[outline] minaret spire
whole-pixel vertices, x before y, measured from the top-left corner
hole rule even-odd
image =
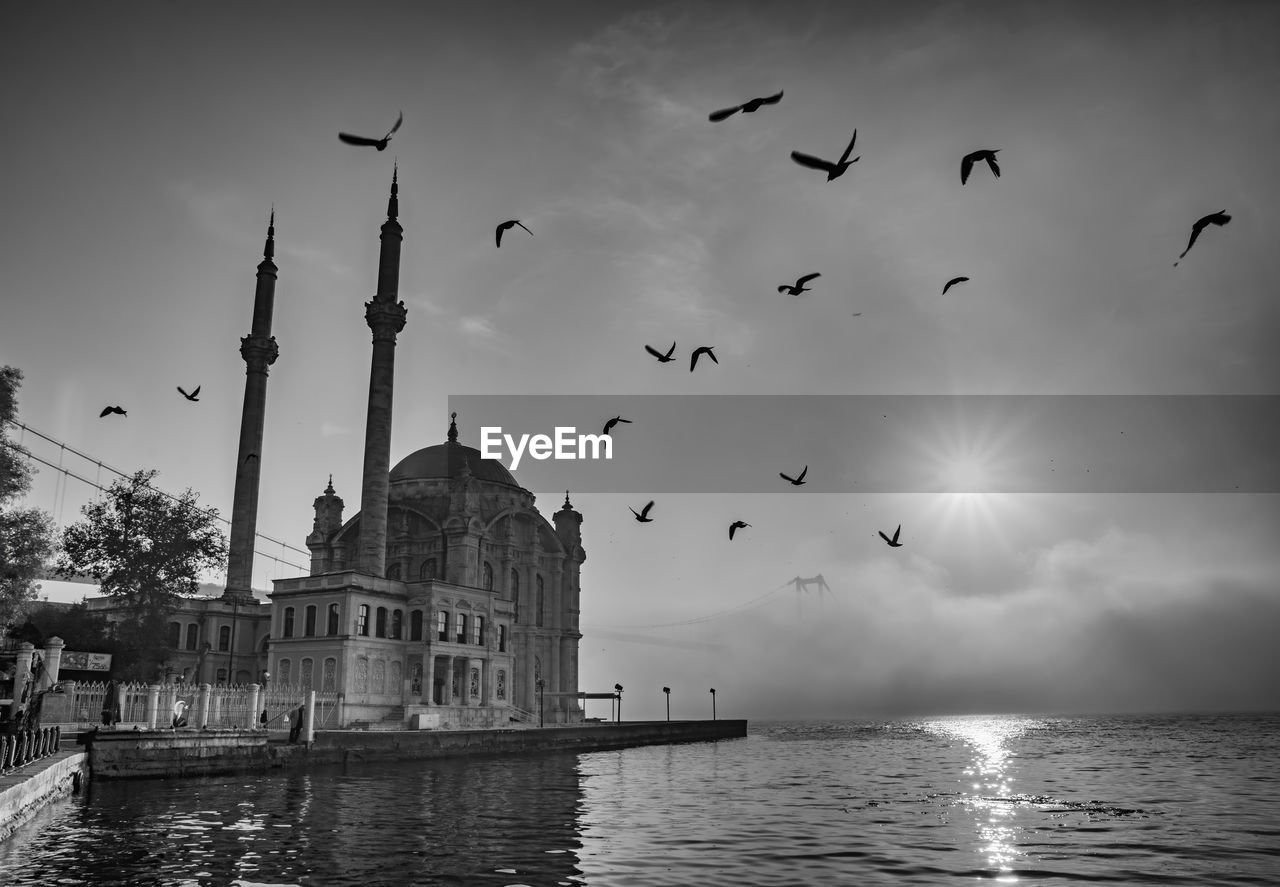
[[[274,262],[274,206],[272,208],[262,261],[258,265],[251,334],[241,339],[240,353],[246,364],[246,375],[232,511],[226,586],[222,597],[230,599],[252,599],[252,576],[258,499],[260,482],[268,368],[278,358],[278,346],[271,332],[277,268]]]
[[[385,568],[392,413],[396,336],[404,328],[407,311],[403,302],[398,300],[398,278],[403,230],[398,221],[398,165],[394,170],[388,206],[388,217],[381,227],[377,291],[372,300],[366,303],[366,321],[372,332],[373,345],[368,399],[360,516],[360,532],[355,569],[367,575],[383,577]]]

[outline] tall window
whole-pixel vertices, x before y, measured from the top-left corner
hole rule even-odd
[[[198,643],[198,625],[194,623],[187,625],[186,640],[186,650],[196,650]]]
[[[467,627],[467,616],[459,612],[456,616],[456,623],[455,627],[456,633],[456,642],[460,644],[466,643]]]
[[[384,607],[378,607],[376,611],[376,622],[375,633],[377,637],[387,637],[387,609]]]
[[[444,610],[440,610],[437,615],[437,637],[439,641],[448,641],[448,612]]]
[[[215,683],[220,684],[225,684],[227,680],[227,670],[224,668],[219,668],[216,672]]]
[[[540,627],[544,625],[544,585],[542,576],[538,575],[536,579],[535,624]]]
[[[476,645],[480,645],[484,643],[484,616],[477,615],[473,617],[472,636],[471,642]]]
[[[336,688],[336,658],[326,658],[323,663],[322,684],[322,691],[334,691]]]
[[[482,587],[487,590],[492,590],[493,586],[493,570],[491,565],[487,561],[483,563],[482,572]]]
[[[401,564],[398,562],[387,567],[385,571],[385,578],[391,580],[401,580]]]
[[[168,624],[168,645],[170,648],[177,649],[180,647],[181,641],[182,627],[180,623],[175,621]]]
[[[368,636],[369,632],[369,606],[364,604],[360,604],[358,610],[356,633],[361,636]]]
[[[509,591],[511,600],[518,601],[519,597],[519,572],[513,567],[510,572],[510,587]]]
[[[401,610],[395,609],[392,614],[390,637],[393,639],[401,639],[402,633],[403,614]]]
[[[331,603],[328,605],[327,618],[327,634],[332,636],[339,634],[340,607],[338,603]]]
[[[431,580],[437,578],[437,562],[436,558],[428,558],[423,564],[420,571],[420,578],[423,580]]]
[[[507,629],[505,625],[500,624],[498,627],[498,652],[506,652],[507,646]]]
[[[222,626],[219,630],[219,643],[218,647],[219,651],[229,651],[231,642],[231,626]]]
[[[289,686],[292,678],[292,664],[290,659],[279,659],[279,676],[278,681],[281,686]]]
[[[316,622],[317,608],[313,605],[308,605],[305,610],[304,621],[304,635],[308,637],[316,636]]]
[[[423,611],[419,610],[412,610],[410,616],[410,641],[419,641],[423,639]]]
[[[312,659],[308,658],[301,659],[300,667],[301,671],[300,676],[300,682],[304,691],[310,691],[313,687],[313,672],[314,664]]]
[[[284,617],[282,637],[287,638],[293,637],[294,631],[295,611],[293,607],[286,607],[284,611]]]

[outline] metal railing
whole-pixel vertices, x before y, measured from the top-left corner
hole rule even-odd
[[[51,726],[19,731],[15,733],[0,735],[0,773],[6,773],[54,753],[58,750],[61,736],[60,726]]]

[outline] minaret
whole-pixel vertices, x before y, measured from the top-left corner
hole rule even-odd
[[[385,565],[395,348],[397,334],[403,329],[407,312],[403,302],[397,301],[400,251],[403,230],[398,221],[398,168],[393,175],[386,220],[381,227],[381,243],[377,291],[372,301],[366,303],[366,321],[372,332],[373,345],[369,389],[361,497],[359,545],[355,560],[355,570],[368,575],[383,577]]]
[[[261,452],[264,429],[268,368],[278,357],[278,347],[271,330],[277,267],[274,263],[274,210],[272,210],[262,261],[258,265],[253,318],[250,334],[241,340],[240,354],[247,365],[231,523],[226,585],[223,598],[252,599],[252,576],[261,467]]]

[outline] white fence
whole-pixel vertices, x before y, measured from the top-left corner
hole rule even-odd
[[[258,729],[261,725],[261,713],[266,711],[268,730],[288,729],[290,712],[305,704],[308,692],[305,688],[274,685],[264,689],[256,685],[192,684],[84,683],[67,681],[59,685],[59,689],[45,697],[42,723],[84,728],[105,724],[108,719],[106,702],[109,688],[114,688],[118,706],[115,727],[152,729],[172,727],[179,702],[186,727]],[[336,728],[340,722],[340,700],[335,692],[316,692],[315,729]]]

